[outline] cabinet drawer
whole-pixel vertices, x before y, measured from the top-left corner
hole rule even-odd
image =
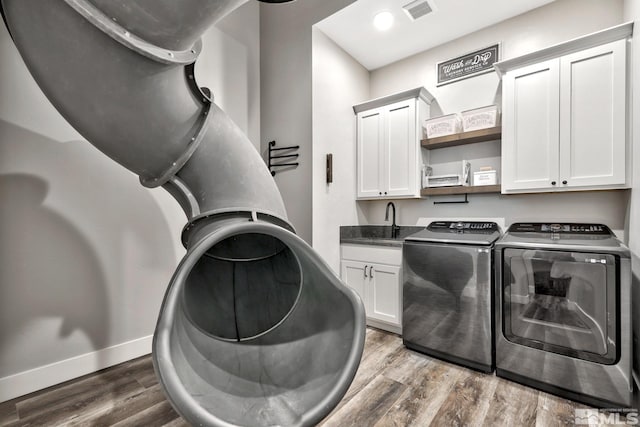
[[[383,264],[401,266],[402,262],[402,248],[398,247],[380,246],[372,246],[353,244],[341,244],[341,259],[352,260],[373,263],[379,263]]]

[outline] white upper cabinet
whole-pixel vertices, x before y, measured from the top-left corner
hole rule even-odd
[[[559,68],[557,60],[551,60],[525,67],[509,73],[503,78],[503,89],[504,93],[503,106],[502,167],[502,189],[509,190],[545,189],[558,180],[559,154],[559,88],[558,84]]]
[[[383,111],[380,109],[375,109],[364,113],[358,116],[357,131],[359,136],[357,140],[357,174],[357,191],[358,197],[376,197],[381,193],[382,185],[381,179],[383,164],[383,150],[384,132]]]
[[[387,118],[386,131],[384,140],[385,154],[384,166],[388,169],[382,175],[386,181],[382,185],[387,196],[413,196],[416,192],[416,186],[418,185],[417,192],[420,192],[419,182],[414,178],[418,174],[417,161],[418,151],[415,147],[416,141],[419,147],[419,122],[416,115],[416,99],[412,99],[383,107]],[[418,120],[418,126],[416,126],[416,120]]]
[[[632,23],[619,26],[534,53],[495,64],[503,79],[502,193],[509,193],[627,188],[630,174],[627,157],[628,143],[626,139],[626,60],[627,38],[631,33]]]
[[[422,149],[420,143],[422,133],[421,122],[428,117],[430,104],[433,98],[423,87],[370,101],[354,106],[357,123],[357,195],[358,199],[405,198],[420,197],[421,183]]]
[[[626,181],[625,165],[626,109],[626,63],[625,58],[626,40],[620,40],[562,57],[560,61],[560,138],[560,185],[571,187],[611,185],[624,185]]]

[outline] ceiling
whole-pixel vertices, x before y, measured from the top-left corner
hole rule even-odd
[[[426,50],[554,1],[555,0],[428,0],[434,11],[413,22],[401,7],[412,0],[357,0],[349,6],[320,22],[316,26],[366,68],[372,70]],[[376,30],[372,24],[374,15],[383,10],[391,12],[395,19],[394,24],[390,29],[383,32]]]

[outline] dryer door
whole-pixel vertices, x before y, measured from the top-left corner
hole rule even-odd
[[[604,364],[615,364],[619,356],[617,343],[619,334],[617,300],[619,294],[616,273],[618,260],[614,255],[560,251],[506,248],[503,254],[503,317],[502,331],[506,339],[512,342],[547,351]]]

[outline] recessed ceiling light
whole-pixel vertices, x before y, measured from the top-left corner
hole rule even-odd
[[[373,21],[373,26],[380,31],[385,31],[392,27],[394,21],[394,17],[392,13],[388,11],[381,11],[374,16]]]

